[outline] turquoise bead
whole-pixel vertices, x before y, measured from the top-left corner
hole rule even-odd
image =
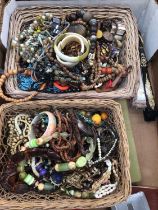
[[[54,185],[53,185],[49,183],[45,183],[44,186],[44,190],[48,191],[52,191],[50,190],[54,189]]]

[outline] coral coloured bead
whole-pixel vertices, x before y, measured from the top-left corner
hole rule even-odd
[[[101,112],[101,118],[102,120],[106,120],[108,117],[107,113],[103,112],[102,114]]]

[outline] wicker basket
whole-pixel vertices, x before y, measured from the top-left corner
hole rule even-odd
[[[4,8],[7,3],[7,0],[0,0],[0,32],[1,34],[1,29],[2,25],[3,17]],[[3,68],[4,67],[4,63],[5,53],[6,51],[1,43],[1,39],[0,42],[0,68]]]
[[[93,13],[97,19],[110,18],[121,18],[126,28],[126,37],[123,44],[123,49],[121,53],[122,61],[126,66],[132,65],[133,69],[128,75],[126,79],[119,88],[113,91],[109,92],[98,93],[94,90],[90,91],[83,91],[75,93],[50,94],[46,93],[40,93],[35,97],[40,99],[65,98],[110,98],[130,98],[134,95],[138,85],[140,70],[139,72],[140,67],[140,63],[138,49],[138,32],[135,19],[131,12],[129,8],[111,7],[103,6],[102,8],[98,7],[83,7],[87,10]],[[20,8],[15,11],[11,17],[10,26],[8,46],[8,50],[5,67],[6,72],[11,69],[18,67],[16,61],[18,56],[16,50],[10,47],[11,39],[17,36],[21,29],[22,25],[27,23],[29,21],[33,20],[34,17],[42,13],[46,12],[50,12],[54,15],[60,17],[66,14],[81,8],[70,6],[72,7],[55,6],[53,7],[38,7]],[[22,97],[22,98],[31,94],[31,92],[27,91],[23,91],[18,88],[17,81],[17,76],[9,79],[6,83],[6,92],[13,97]]]
[[[4,146],[6,131],[4,127],[8,117],[17,114],[21,112],[28,112],[44,110],[48,110],[54,107],[67,108],[71,107],[88,109],[93,108],[102,110],[107,109],[111,112],[113,117],[113,121],[117,130],[119,137],[118,152],[120,174],[120,181],[116,191],[109,195],[100,199],[77,199],[64,196],[53,197],[53,195],[40,195],[32,192],[26,193],[23,195],[18,195],[11,193],[6,193],[4,189],[0,185],[0,206],[4,209],[12,209],[16,210],[21,209],[38,209],[36,210],[45,209],[80,209],[78,208],[92,209],[102,207],[108,207],[120,202],[127,198],[131,191],[131,185],[129,169],[129,153],[128,149],[127,136],[125,131],[125,127],[122,115],[121,105],[111,100],[101,100],[97,99],[87,100],[79,99],[77,100],[56,100],[52,101],[48,100],[42,100],[38,101],[15,104],[11,103],[6,105],[2,105],[0,109],[0,140],[1,138],[0,147],[0,163],[1,167],[0,172],[2,173],[3,164],[7,161],[7,157],[6,152],[7,148],[6,145]]]
[[[3,18],[3,14],[4,8],[8,1],[6,0],[0,0],[0,31],[1,33],[1,29]]]

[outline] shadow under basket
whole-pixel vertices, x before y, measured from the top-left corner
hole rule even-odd
[[[123,42],[123,46],[120,55],[122,64],[126,66],[133,66],[131,71],[126,78],[117,89],[109,92],[98,93],[94,90],[86,91],[82,91],[74,93],[62,93],[58,94],[44,93],[39,92],[35,98],[43,99],[62,98],[130,98],[134,96],[137,90],[139,81],[140,71],[140,64],[138,46],[138,31],[135,18],[134,18],[130,9],[128,8],[112,7],[105,6],[101,7],[84,7],[84,9],[91,12],[99,20],[117,18],[121,19],[126,29],[126,34]],[[69,7],[59,6],[46,6],[44,7],[33,7],[25,8],[21,7],[15,10],[11,17],[8,43],[8,47],[5,66],[5,73],[13,69],[17,69],[18,65],[17,61],[18,57],[18,51],[10,46],[12,38],[17,37],[21,30],[22,26],[33,21],[35,17],[42,14],[47,12],[51,13],[55,16],[59,17],[63,17],[63,13],[65,15],[82,8],[74,6]],[[17,79],[16,75],[8,79],[5,84],[5,88],[7,93],[13,97],[17,98],[21,97],[22,98],[31,94],[33,91],[23,91],[18,88]]]
[[[1,208],[6,209],[36,209],[40,210],[41,209],[91,209],[104,207],[109,207],[123,201],[128,197],[131,192],[131,184],[129,168],[129,153],[124,121],[123,122],[122,112],[120,104],[115,102],[111,100],[101,100],[97,99],[85,100],[79,99],[77,100],[56,100],[52,101],[48,100],[45,100],[15,104],[11,103],[10,104],[2,105],[0,108],[0,166],[1,166],[0,171],[1,177],[2,175],[4,166],[9,157],[8,149],[6,144],[7,134],[6,124],[8,117],[14,116],[20,113],[36,113],[43,110],[51,110],[54,108],[62,108],[66,109],[70,108],[81,109],[94,109],[99,111],[108,110],[113,119],[113,123],[117,131],[119,139],[117,149],[119,168],[120,176],[120,180],[116,190],[111,194],[99,199],[78,199],[70,197],[66,195],[62,196],[57,195],[52,193],[43,195],[32,191],[24,194],[17,194],[6,192],[4,188],[0,184],[0,204]]]

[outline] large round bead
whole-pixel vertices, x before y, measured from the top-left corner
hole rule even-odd
[[[97,20],[95,19],[91,19],[90,18],[89,25],[94,26],[98,25],[97,24]]]
[[[88,22],[90,21],[90,18],[91,20],[93,16],[90,12],[86,12],[83,16],[83,21]]]

